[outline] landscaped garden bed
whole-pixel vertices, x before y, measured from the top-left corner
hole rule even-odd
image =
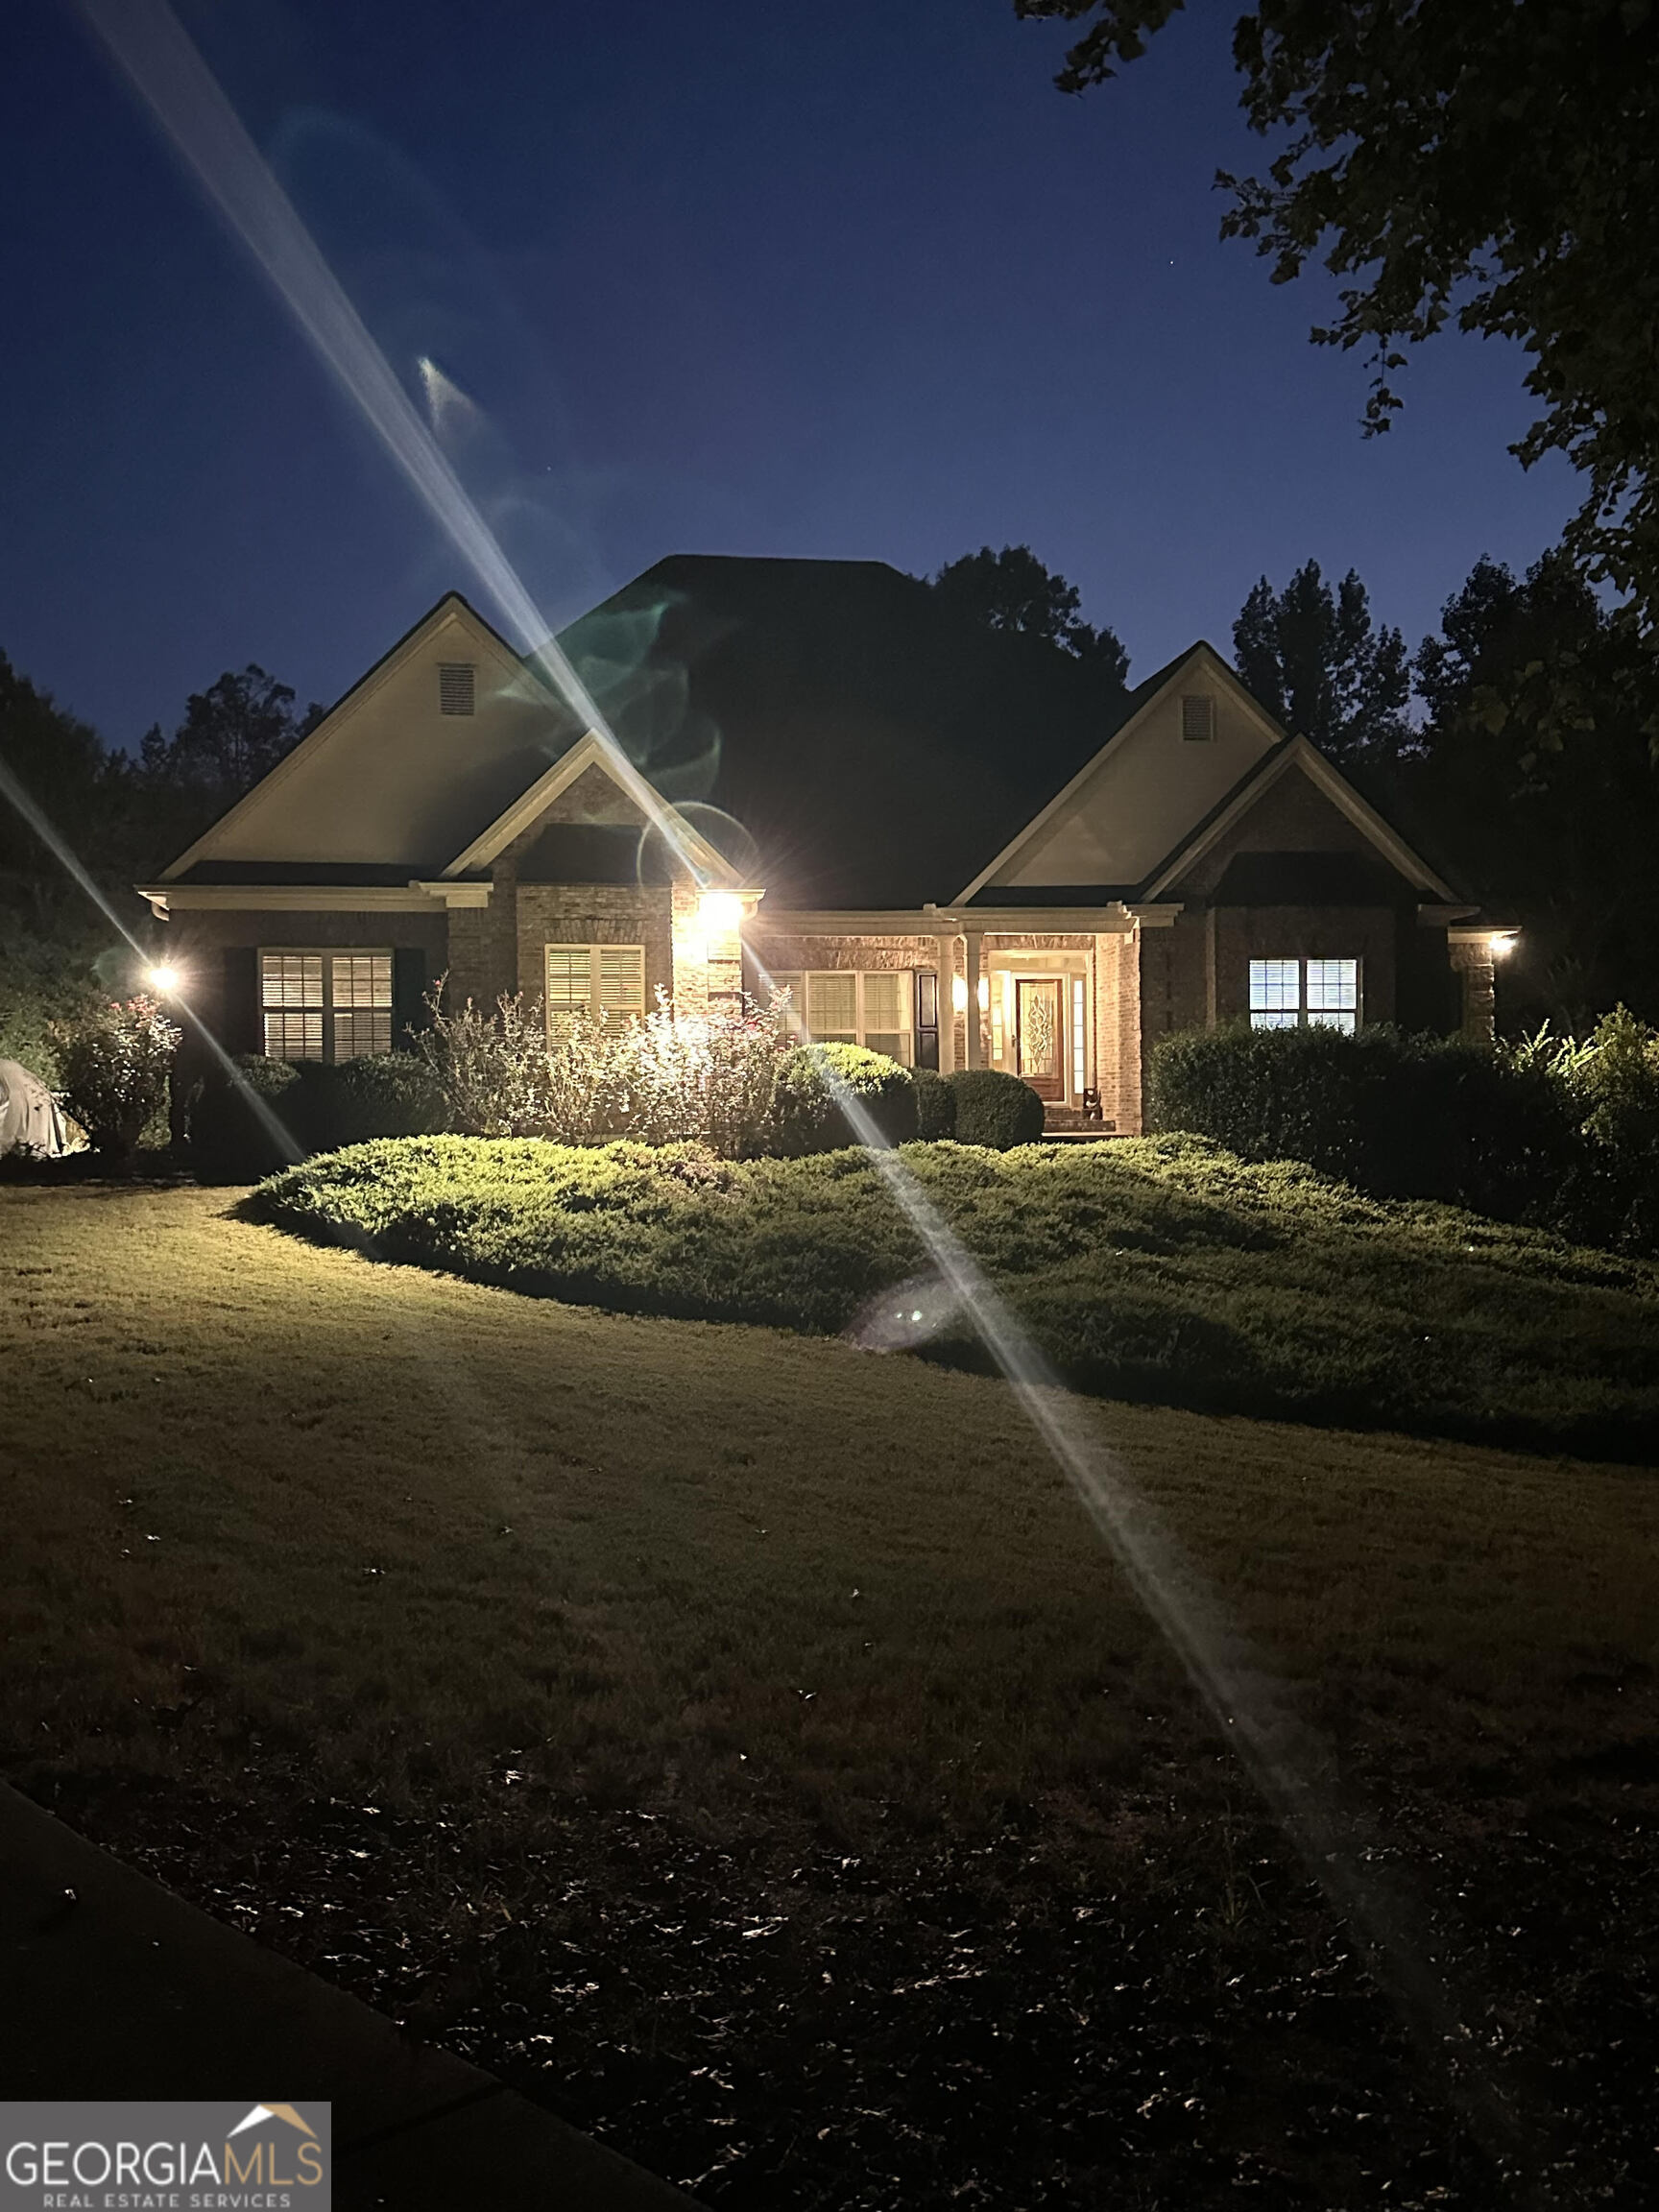
[[[1063,1379],[1088,1391],[1202,1407],[1498,1440],[1639,1458],[1659,1442],[1659,1269],[1431,1203],[1374,1201],[1291,1164],[1250,1165],[1198,1139],[1158,1138],[1090,1146],[1026,1146],[1005,1153],[948,1143],[903,1146],[902,1165],[1013,1306]],[[721,1161],[698,1146],[562,1146],[540,1141],[438,1137],[381,1141],[321,1158],[266,1182],[245,1204],[248,1215],[314,1238],[527,1292],[614,1309],[915,1342],[932,1358],[974,1366],[985,1358],[972,1325],[927,1279],[928,1253],[870,1155],[854,1149],[798,1159]],[[912,1290],[888,1315],[882,1295],[902,1284]]]

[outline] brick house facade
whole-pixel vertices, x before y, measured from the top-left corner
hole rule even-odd
[[[1492,1036],[1494,957],[1509,937],[1429,867],[1314,748],[1273,724],[1212,648],[1199,643],[1125,697],[1070,755],[1070,779],[1041,806],[1015,811],[988,770],[912,773],[902,724],[882,719],[868,752],[838,777],[834,703],[819,710],[798,817],[789,819],[787,762],[748,824],[719,801],[685,797],[686,731],[712,756],[694,681],[681,730],[631,741],[583,729],[541,672],[452,593],[389,653],[286,759],[144,892],[168,929],[190,1013],[232,1050],[330,1058],[403,1043],[441,976],[450,1003],[519,994],[548,1010],[579,1005],[621,1017],[665,998],[683,1016],[783,983],[811,1034],[862,1041],[917,1066],[1004,1069],[1034,1085],[1057,1125],[1083,1119],[1127,1134],[1142,1127],[1147,1054],[1166,1033],[1215,1023],[1382,1022]],[[749,683],[751,757],[777,771],[809,671],[788,689]],[[813,900],[816,884],[866,880],[902,898]],[[929,851],[929,822],[958,829],[960,860]],[[858,876],[860,836],[882,843],[884,876]],[[937,814],[918,805],[932,774]]]

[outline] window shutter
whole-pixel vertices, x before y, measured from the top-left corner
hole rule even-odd
[[[469,663],[441,663],[439,669],[440,711],[445,716],[471,716],[475,710],[474,664]]]
[[[598,1013],[608,1017],[642,1017],[644,1012],[644,968],[643,948],[629,946],[601,946],[596,949],[598,956]]]
[[[574,1014],[590,1012],[592,1003],[591,950],[585,945],[554,944],[546,946],[546,1015],[550,1034],[566,1025]]]
[[[219,1034],[226,1050],[233,1056],[259,1052],[262,1048],[262,1024],[257,948],[232,947],[224,949]]]
[[[429,1026],[430,1009],[425,1000],[426,981],[426,955],[421,948],[397,948],[393,953],[393,971],[394,1049],[408,1049],[411,1043],[410,1032]]]

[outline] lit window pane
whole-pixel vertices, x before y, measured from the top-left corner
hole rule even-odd
[[[882,1054],[907,1066],[911,1055],[911,1040],[909,1032],[897,1032],[889,1033],[866,1031],[863,1040],[864,1045],[869,1050]]]
[[[1290,1028],[1299,1026],[1299,1014],[1293,1010],[1270,1010],[1253,1009],[1250,1016],[1252,1028]]]
[[[1357,1016],[1353,1010],[1310,1010],[1307,1017],[1309,1025],[1328,1026],[1352,1033],[1357,1027]]]
[[[331,997],[334,1009],[390,1010],[392,1006],[392,955],[387,952],[369,953],[335,953],[331,961]]]
[[[822,1041],[854,1042],[857,1023],[857,976],[852,973],[811,974],[807,978],[807,1022],[812,1035]]]
[[[1310,959],[1307,962],[1307,1004],[1310,1012],[1356,1012],[1358,1005],[1358,962],[1355,958]]]
[[[334,1058],[343,1061],[365,1055],[390,1052],[392,1048],[392,1015],[390,1011],[367,1010],[336,1014],[334,1025]]]
[[[1086,985],[1083,976],[1073,977],[1071,1017],[1072,1022],[1072,1085],[1074,1094],[1080,1098],[1086,1087]]]
[[[323,1007],[323,954],[267,953],[261,955],[262,1004],[267,1008],[302,1009]]]
[[[896,1032],[907,1025],[908,975],[898,971],[865,974],[864,979],[864,1022],[867,1031]]]
[[[1296,959],[1251,960],[1250,967],[1250,1007],[1253,1014],[1258,1011],[1290,1011],[1293,1015],[1300,1006],[1300,964]]]
[[[264,1014],[264,1048],[266,1056],[288,1061],[321,1060],[323,1056],[323,1017],[320,1009],[311,1013],[269,1011]]]
[[[602,1016],[616,1018],[640,1018],[644,1012],[644,964],[642,948],[631,946],[601,946],[596,949],[598,963],[598,1010]]]

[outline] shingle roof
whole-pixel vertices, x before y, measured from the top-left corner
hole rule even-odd
[[[1161,677],[1126,695],[1043,641],[984,630],[943,610],[926,585],[883,564],[681,555],[660,562],[562,634],[561,640],[640,768],[676,805],[713,805],[733,817],[756,843],[755,874],[781,906],[904,908],[950,898],[1085,763]]]

